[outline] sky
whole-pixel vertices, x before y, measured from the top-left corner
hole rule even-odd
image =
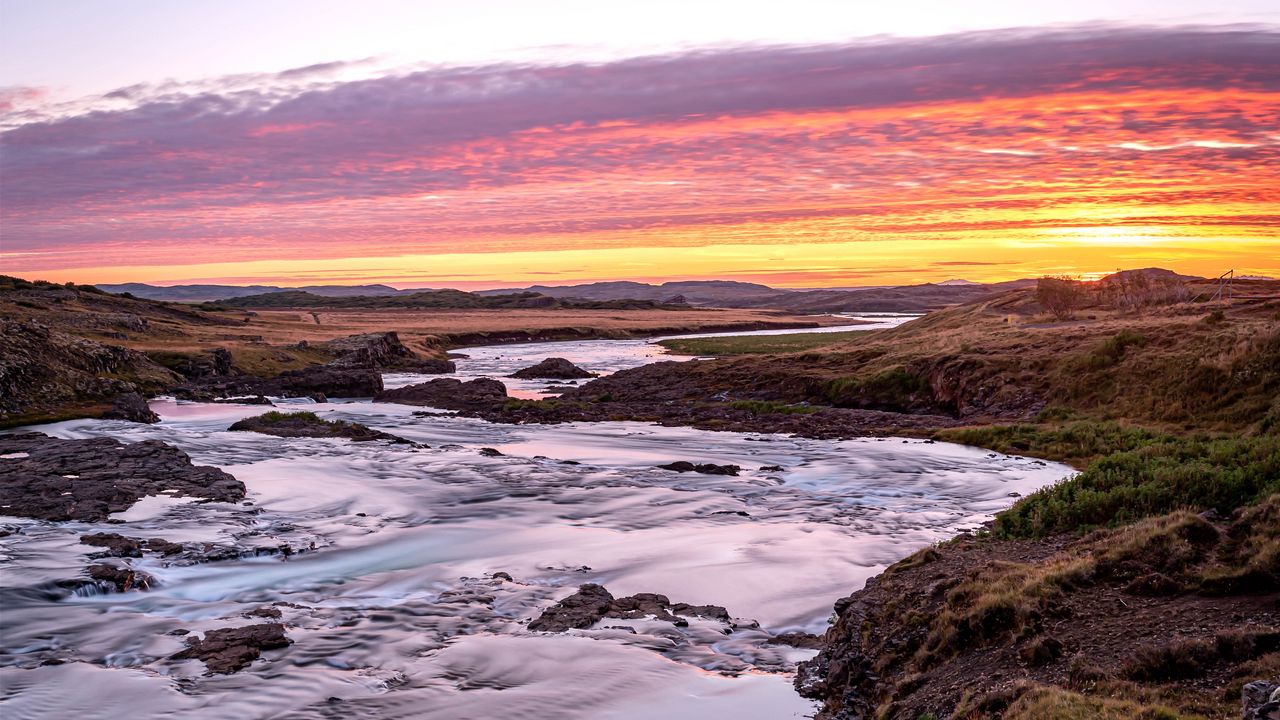
[[[1188,273],[1280,275],[1280,13],[1267,2],[1077,0],[1073,2],[695,2],[360,2],[47,2],[0,0],[0,273],[62,282],[349,284],[473,288],[615,280],[736,279],[792,288],[904,284],[962,278],[984,282],[1055,273],[1091,277],[1123,268],[1161,266]]]

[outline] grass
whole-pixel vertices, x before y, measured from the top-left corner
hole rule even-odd
[[[733,408],[759,414],[809,414],[821,412],[823,408],[805,405],[796,405],[775,401],[743,400],[730,402],[729,405]]]
[[[1026,692],[1009,706],[1003,715],[1006,720],[1202,720],[1203,715],[1182,713],[1162,704],[1135,700],[1091,697],[1055,687],[1038,686]]]
[[[1114,453],[1133,450],[1162,441],[1177,441],[1174,437],[1151,430],[1110,421],[1077,420],[1059,425],[1021,424],[957,428],[940,430],[933,435],[934,439],[992,449],[1002,453],[1026,455],[1070,463],[1082,469],[1094,460]],[[1054,416],[1047,412],[1041,416]]]
[[[1213,509],[1226,514],[1240,507],[1255,504],[1280,491],[1280,435],[1222,438],[1154,436],[1143,445],[1114,452],[1091,463],[1085,471],[1024,498],[996,518],[995,532],[1002,537],[1038,537],[1061,532],[1075,532],[1098,526],[1113,526],[1185,508],[1196,510]]]
[[[676,354],[699,356],[723,356],[792,353],[806,351],[855,340],[869,332],[860,330],[828,333],[799,333],[783,335],[753,335],[695,338],[680,338],[663,340],[656,343]]]

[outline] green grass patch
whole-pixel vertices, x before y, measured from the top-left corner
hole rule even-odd
[[[728,403],[733,408],[760,414],[809,414],[821,412],[823,408],[804,405],[796,405],[775,401],[741,400]]]
[[[699,356],[721,356],[802,352],[853,340],[871,331],[846,331],[825,333],[799,333],[776,335],[753,335],[695,338],[679,338],[664,340],[657,343],[672,353]]]
[[[1055,533],[1079,531],[1100,526],[1113,526],[1182,509],[1197,511],[1212,509],[1225,513],[1259,502],[1280,490],[1280,436],[1267,436],[1223,438],[1156,436],[1138,446],[1113,452],[1093,462],[1084,472],[1023,498],[1012,508],[996,517],[996,534],[1006,537],[1039,537]],[[1132,431],[1119,437],[1134,440],[1140,431]]]
[[[869,377],[849,377],[830,380],[823,385],[820,392],[823,400],[837,407],[865,408],[905,412],[911,410],[913,406],[929,397],[930,388],[927,380],[901,367],[895,367]]]

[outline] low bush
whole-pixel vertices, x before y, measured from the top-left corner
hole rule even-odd
[[[1214,509],[1225,514],[1243,506],[1257,503],[1280,490],[1280,437],[1270,435],[1244,438],[1156,438],[1144,446],[1115,452],[1093,462],[1085,471],[1026,497],[996,518],[995,531],[1001,537],[1038,537],[1054,533],[1079,531],[1095,527],[1117,525],[1186,508],[1196,511]]]

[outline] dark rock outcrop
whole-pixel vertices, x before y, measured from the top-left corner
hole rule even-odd
[[[286,647],[293,642],[286,636],[284,626],[279,623],[265,623],[232,628],[224,628],[207,631],[202,639],[186,638],[187,648],[171,657],[175,659],[198,659],[204,662],[209,673],[230,674],[246,667],[261,656],[261,651]]]
[[[372,397],[383,390],[382,375],[374,369],[322,365],[282,373],[273,379],[262,381],[256,385],[255,394],[291,397],[306,397],[318,392],[330,397]]]
[[[614,598],[604,587],[593,583],[581,585],[578,591],[562,600],[544,612],[528,626],[530,630],[544,632],[561,632],[571,629],[586,629],[605,616]]]
[[[641,619],[649,616],[681,626],[688,625],[687,617],[702,617],[730,624],[731,619],[726,609],[720,606],[671,603],[667,596],[653,593],[639,593],[635,595],[616,599],[602,586],[591,583],[581,585],[578,591],[546,610],[528,626],[530,630],[546,632],[563,632],[570,629],[587,629],[603,618],[628,619]]]
[[[706,463],[694,463],[686,461],[677,461],[664,465],[657,466],[660,468],[682,473],[687,472],[694,472],[702,474],[737,476],[741,469],[740,466],[731,464],[721,465]]]
[[[1280,720],[1280,684],[1272,681],[1260,680],[1248,683],[1242,689],[1243,720]]]
[[[112,513],[126,510],[142,497],[174,490],[176,495],[228,502],[243,499],[245,492],[244,484],[217,468],[192,465],[188,455],[178,449],[154,440],[128,444],[112,439],[63,440],[36,433],[0,436],[0,455],[21,455],[0,460],[0,514],[51,520],[102,521]]]
[[[142,353],[119,346],[106,344],[57,330],[33,320],[23,321],[0,320],[0,426],[67,417],[88,416],[99,417],[109,412],[128,420],[149,416],[131,412],[129,408],[138,409],[137,404],[126,399],[123,406],[111,407],[119,396],[144,392],[159,392],[179,379],[177,375],[155,363]]]
[[[491,408],[503,403],[508,398],[505,385],[496,379],[482,378],[466,382],[451,378],[442,378],[381,392],[374,397],[374,401],[433,407],[454,410],[473,410]]]
[[[329,364],[335,366],[392,370],[429,374],[453,373],[456,369],[454,363],[448,360],[420,358],[402,342],[396,332],[384,332],[354,335],[325,342],[324,346],[339,356]]]
[[[566,359],[557,357],[555,358],[547,358],[532,366],[524,368],[513,373],[508,377],[523,379],[578,379],[596,377],[596,374],[587,371],[575,365]]]
[[[108,564],[95,564],[88,568],[89,576],[97,583],[106,585],[118,592],[127,592],[133,590],[148,590],[154,583],[154,579],[149,575],[125,566],[119,566]]]
[[[119,419],[148,424],[159,422],[160,418],[155,412],[150,409],[145,398],[137,392],[131,392],[116,396],[112,409],[102,416],[107,419]]]
[[[823,642],[821,636],[803,632],[788,632],[776,635],[768,641],[770,644],[787,646],[802,649],[821,649]]]
[[[120,557],[141,557],[142,540],[130,538],[114,533],[96,533],[80,536],[80,543],[87,545],[106,548],[109,555]]]
[[[282,413],[273,411],[261,415],[243,419],[231,425],[227,430],[234,431],[248,431],[280,437],[295,438],[299,437],[320,438],[344,438],[359,442],[382,440],[403,444],[413,444],[412,441],[353,422],[325,420],[309,412]]]

